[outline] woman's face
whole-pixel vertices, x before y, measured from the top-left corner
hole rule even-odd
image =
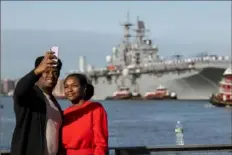
[[[66,98],[71,101],[80,100],[82,97],[83,99],[84,93],[82,86],[80,84],[79,80],[75,77],[69,77],[65,80],[64,87],[64,93]]]

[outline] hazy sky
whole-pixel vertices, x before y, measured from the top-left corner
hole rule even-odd
[[[1,2],[1,31],[3,32],[7,30],[12,32],[24,30],[28,33],[32,33],[41,30],[51,31],[58,30],[71,30],[74,32],[84,32],[88,33],[92,32],[96,35],[110,35],[114,40],[109,43],[102,43],[97,47],[93,47],[99,51],[103,50],[103,52],[96,55],[97,57],[90,59],[96,66],[104,66],[105,56],[111,53],[110,43],[115,42],[115,36],[121,39],[122,29],[118,23],[125,21],[127,11],[130,11],[130,17],[131,21],[135,21],[138,15],[145,22],[147,28],[151,30],[151,37],[157,39],[161,43],[160,55],[167,55],[181,50],[186,50],[181,52],[185,54],[194,53],[194,47],[197,47],[198,52],[202,52],[206,50],[217,54],[222,53],[228,55],[231,49],[231,2],[227,1],[218,2],[206,1],[208,2],[192,1],[186,2],[166,1],[162,2],[152,1],[143,2],[135,1],[126,2],[122,1],[96,2],[91,1],[83,2],[68,2],[62,1],[46,2],[42,1],[38,2],[27,2],[17,1],[6,2]],[[32,54],[26,54],[30,43],[24,44],[20,42],[24,39],[22,34],[18,37],[23,39],[16,40],[10,37],[9,33],[3,36],[1,32],[2,44],[2,66],[2,77],[18,77],[30,70],[34,60],[39,54],[39,51]],[[77,63],[78,55],[75,55],[75,59],[70,57],[68,49],[62,58],[65,65],[63,73],[70,69],[74,69]],[[24,59],[17,67],[10,67],[10,61],[16,61],[18,57],[15,56],[12,46],[16,48],[16,43],[22,50],[18,56]],[[43,44],[37,49],[48,49],[47,44]],[[104,47],[109,47],[108,51],[101,49],[105,44],[109,44]],[[93,53],[85,53],[88,59]],[[34,36],[28,40],[33,40]],[[39,39],[44,39],[41,35]],[[183,49],[179,46],[185,47]],[[94,60],[97,58],[99,61]],[[68,42],[65,44],[68,46]],[[32,60],[27,60],[31,58]]]

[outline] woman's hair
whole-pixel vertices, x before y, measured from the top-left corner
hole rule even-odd
[[[72,73],[74,74],[70,74],[65,78],[64,83],[68,78],[73,77],[79,80],[81,87],[84,87],[86,89],[85,92],[84,100],[88,100],[91,99],[94,94],[94,89],[93,85],[89,83],[86,76],[82,74],[76,73]]]

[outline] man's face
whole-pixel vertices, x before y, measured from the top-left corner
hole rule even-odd
[[[43,71],[41,78],[40,76],[40,82],[43,88],[53,89],[56,86],[58,78],[59,78],[59,70],[56,68],[51,68],[47,69],[44,73]]]

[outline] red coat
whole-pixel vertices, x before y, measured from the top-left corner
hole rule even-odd
[[[107,116],[106,112],[104,108],[101,104],[96,102],[87,101],[79,106],[73,106],[68,108],[64,110],[64,125],[62,131],[62,145],[64,152],[61,154],[66,155],[105,155],[108,151],[108,123]]]

